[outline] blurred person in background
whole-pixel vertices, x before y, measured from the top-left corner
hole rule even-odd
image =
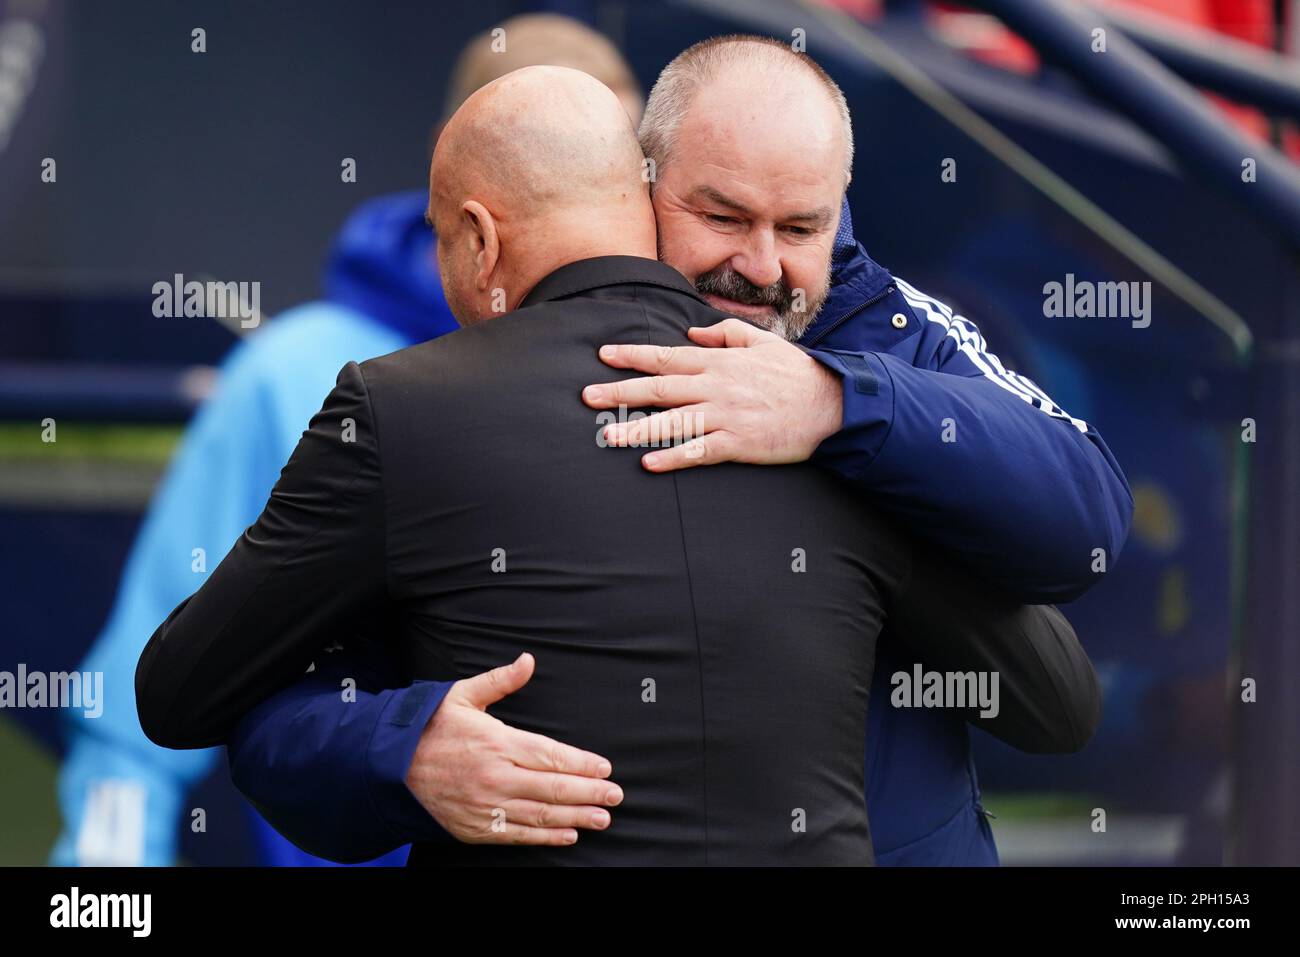
[[[191,550],[205,548],[212,568],[243,530],[256,520],[287,459],[343,364],[385,354],[458,328],[444,300],[435,257],[435,238],[424,222],[428,194],[422,189],[372,200],[349,217],[333,247],[325,274],[323,299],[293,308],[235,347],[223,363],[218,388],[194,418],[152,503],[130,554],[109,620],[80,668],[106,675],[104,715],[93,723],[68,717],[69,748],[57,784],[64,827],[50,857],[53,865],[169,865],[176,862],[179,828],[190,819],[183,802],[187,792],[209,773],[218,755],[217,749],[183,752],[158,748],[145,737],[136,714],[132,681],[139,654],[159,621],[196,588]],[[504,46],[487,31],[470,42],[454,67],[444,116],[449,116],[480,86],[525,65],[558,65],[583,70],[613,89],[636,124],[642,109],[641,92],[629,68],[611,42],[587,27],[562,15],[523,15],[504,22]],[[264,864],[325,864],[284,840],[256,814],[251,814]],[[400,865],[404,848],[375,862]]]

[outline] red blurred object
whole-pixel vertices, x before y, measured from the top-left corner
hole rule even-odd
[[[1220,32],[1244,41],[1272,49],[1275,41],[1271,10],[1271,0],[1205,0],[1210,9],[1209,25]]]
[[[1107,0],[1098,4],[1157,15],[1269,49],[1274,49],[1275,36],[1271,0]],[[956,3],[936,2],[930,6],[930,23],[943,41],[975,59],[1000,68],[1032,76],[1039,69],[1039,59],[1031,46],[1006,28],[995,18]],[[1207,97],[1234,123],[1249,135],[1259,139],[1268,139],[1270,131],[1268,119],[1262,112],[1207,92]],[[1300,135],[1288,127],[1284,137],[1286,152],[1294,158],[1300,157]]]
[[[820,5],[835,8],[856,18],[861,21],[870,21],[878,19],[883,14],[883,0],[813,0]]]
[[[1012,71],[1028,75],[1038,72],[1039,58],[1031,46],[1004,26],[995,17],[951,3],[933,3],[930,10],[930,24],[944,42],[981,62]]]

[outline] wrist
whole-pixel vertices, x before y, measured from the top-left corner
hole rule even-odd
[[[828,438],[841,431],[843,423],[843,382],[841,376],[831,369],[816,360],[809,357],[816,383],[812,408],[813,412],[811,427],[811,448],[814,449]]]
[[[441,711],[443,700],[454,682],[417,681],[410,687],[394,692],[367,746],[369,787],[376,810],[392,832],[406,841],[427,840],[443,831],[418,798],[412,785],[418,784],[417,768],[419,753],[427,731]]]

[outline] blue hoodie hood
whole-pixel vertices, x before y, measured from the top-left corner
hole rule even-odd
[[[815,344],[827,330],[840,326],[846,318],[858,312],[888,288],[894,279],[887,269],[874,262],[855,238],[847,197],[842,202],[841,215],[833,244],[831,266],[831,284],[828,296],[819,313],[802,337],[801,343]]]
[[[424,341],[459,328],[444,299],[436,265],[434,235],[424,220],[428,194],[424,191],[412,191],[376,198],[364,204],[349,217],[332,247],[324,279],[326,299],[352,309],[401,335],[410,344]]]

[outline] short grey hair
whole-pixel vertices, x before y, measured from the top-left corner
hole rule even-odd
[[[674,58],[661,72],[650,93],[639,129],[639,137],[643,153],[654,163],[655,179],[672,158],[679,129],[698,91],[723,68],[742,63],[761,63],[798,66],[811,72],[820,82],[841,117],[846,147],[844,174],[846,187],[851,178],[854,146],[850,112],[843,92],[821,66],[807,54],[794,52],[785,42],[765,36],[734,34],[707,39],[691,46]]]

